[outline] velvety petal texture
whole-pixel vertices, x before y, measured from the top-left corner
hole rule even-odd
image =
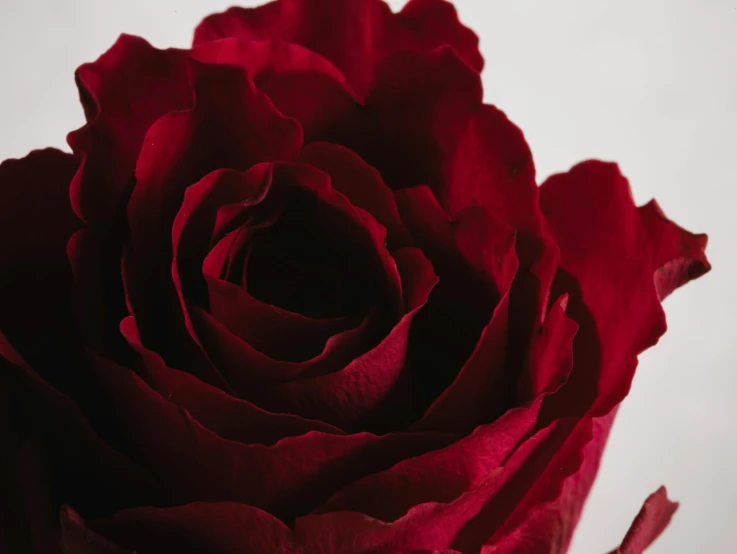
[[[72,154],[48,148],[0,165],[0,550],[14,554],[159,554],[163,552],[230,554],[565,553],[595,476],[618,405],[629,390],[640,352],[655,344],[666,328],[661,301],[680,286],[708,272],[705,235],[692,234],[669,220],[654,201],[638,208],[617,165],[586,161],[538,186],[531,153],[522,133],[498,108],[483,103],[478,40],[446,0],[411,0],[396,14],[381,0],[277,0],[256,8],[235,8],[207,17],[197,28],[192,49],[158,50],[140,38],[124,35],[107,52],[75,73],[87,123],[67,136]],[[664,530],[677,506],[660,490],[648,499],[616,553],[639,554]]]

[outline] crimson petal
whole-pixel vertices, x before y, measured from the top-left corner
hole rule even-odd
[[[334,144],[317,142],[307,145],[300,153],[299,160],[318,168],[330,175],[332,187],[346,196],[354,206],[364,209],[387,229],[388,248],[392,251],[411,245],[411,238],[401,219],[393,196],[384,183],[380,173],[347,148]]]
[[[551,401],[549,415],[558,410],[569,413],[594,407],[594,415],[605,415],[625,396],[629,389],[639,353],[655,343],[665,330],[665,319],[653,281],[653,271],[668,261],[662,257],[685,255],[674,247],[672,239],[677,230],[662,222],[669,232],[660,232],[662,228],[651,220],[647,227],[643,221],[643,213],[635,208],[627,181],[614,164],[590,161],[576,166],[567,173],[553,176],[541,186],[541,204],[553,235],[561,250],[561,268],[554,286],[558,293],[569,292],[568,312],[580,327],[574,346],[574,367],[569,381]],[[703,252],[697,248],[689,256],[703,257]],[[650,209],[643,212],[646,218],[653,215]],[[706,241],[697,239],[702,248]]]
[[[115,516],[90,522],[91,527],[108,537],[135,550],[136,554],[159,554],[165,552],[175,552],[179,554],[197,554],[205,552],[209,554],[274,554],[296,554],[299,550],[296,546],[290,529],[282,522],[271,515],[251,506],[230,502],[208,503],[198,502],[171,508],[161,509],[145,507],[122,511]]]
[[[610,554],[640,554],[653,543],[668,525],[679,504],[668,499],[665,487],[661,487],[647,498],[642,508],[633,522],[621,545]]]
[[[406,373],[408,338],[414,316],[427,301],[429,295],[437,280],[430,264],[419,249],[405,248],[394,254],[402,279],[407,311],[400,321],[378,345],[354,359],[343,368],[330,374],[291,382],[258,390],[254,396],[261,406],[273,412],[295,413],[330,423],[344,429],[357,426],[357,421],[383,420],[389,418],[397,419],[406,407],[406,398],[399,401],[399,405],[392,404],[393,410],[380,404],[394,400],[390,395],[397,394]],[[371,412],[379,407],[388,412],[383,418]],[[390,426],[396,428],[396,420]]]
[[[344,436],[313,431],[301,436],[284,438],[272,446],[246,444],[224,439],[203,427],[187,411],[164,399],[132,371],[90,354],[89,360],[102,394],[110,398],[111,409],[125,432],[126,451],[146,467],[168,488],[173,502],[179,503],[195,501],[234,501],[246,503],[287,519],[308,512],[338,489],[362,475],[389,467],[398,461],[448,444],[453,437],[435,433],[394,434],[381,437],[365,433]]]
[[[344,488],[318,509],[317,513],[344,510],[359,512],[386,521],[395,521],[408,512],[415,505],[430,502],[450,502],[476,487],[492,471],[497,470],[518,445],[519,441],[528,435],[534,428],[541,402],[537,401],[528,406],[511,410],[493,423],[480,426],[471,434],[444,448],[399,463],[388,470],[366,477]]]
[[[348,4],[338,0],[307,1],[303,0],[279,0],[256,8],[232,8],[222,13],[209,16],[199,25],[195,33],[194,44],[198,45],[225,38],[235,38],[246,41],[278,40],[298,44],[328,59],[342,71],[362,99],[373,82],[375,68],[383,58],[398,50],[428,50],[444,45],[452,46],[477,72],[483,68],[483,60],[478,50],[478,39],[474,33],[460,24],[453,5],[440,0],[413,0],[398,14],[393,14],[387,4],[378,0],[356,0]]]
[[[344,435],[342,431],[326,423],[287,414],[274,414],[261,409],[250,402],[230,396],[217,388],[206,384],[189,374],[166,366],[162,359],[155,353],[147,349],[141,344],[134,318],[129,316],[121,324],[121,331],[131,345],[141,356],[141,370],[147,383],[163,397],[182,408],[207,429],[214,432],[224,439],[237,441],[247,444],[274,444],[285,437],[302,435],[312,431]]]
[[[660,301],[664,300],[671,292],[690,281],[699,277],[709,271],[711,267],[704,253],[707,243],[707,236],[703,234],[693,234],[681,228],[667,218],[655,200],[637,209],[650,240],[652,251],[653,270],[658,270],[655,274],[655,285]]]

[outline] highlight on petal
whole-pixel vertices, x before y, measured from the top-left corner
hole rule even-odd
[[[91,530],[87,526],[80,516],[70,506],[62,506],[60,514],[61,528],[61,541],[63,554],[136,554],[131,550],[125,549],[113,543]]]
[[[430,50],[442,46],[452,47],[476,71],[482,71],[483,60],[478,50],[478,39],[474,33],[462,25],[452,4],[441,0],[413,0],[398,14],[393,14],[387,4],[380,0],[357,0],[347,3],[337,0],[279,0],[254,8],[232,8],[222,13],[209,16],[199,25],[195,33],[194,42],[196,46],[226,38],[234,38],[245,42],[269,40],[298,44],[332,62],[346,77],[361,98],[365,97],[373,81],[375,69],[384,58],[399,50]]]
[[[610,554],[640,554],[652,544],[665,529],[678,508],[679,504],[669,500],[665,487],[661,487],[647,498],[642,508],[633,522],[621,545]]]

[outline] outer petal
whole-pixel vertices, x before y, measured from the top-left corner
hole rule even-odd
[[[69,184],[78,166],[78,161],[72,156],[53,149],[33,151],[23,159],[3,161],[0,167],[0,273],[0,329],[29,362],[46,373],[60,351],[68,351],[73,337],[68,299],[71,282],[71,274],[66,255],[66,243],[80,226],[72,210],[69,199]]]
[[[226,38],[237,38],[244,41],[265,40],[279,40],[298,44],[319,54],[333,63],[344,73],[360,97],[364,97],[371,85],[375,68],[382,59],[396,50],[405,49],[429,50],[443,45],[453,46],[476,71],[482,70],[483,60],[478,51],[478,39],[474,33],[460,24],[452,4],[439,0],[413,0],[397,15],[392,14],[387,4],[378,0],[358,0],[348,3],[337,0],[280,0],[255,8],[232,8],[224,13],[208,16],[195,31],[194,45]]]
[[[141,38],[122,35],[112,47],[95,62],[82,65],[76,73],[81,100],[87,117],[87,125],[69,134],[68,142],[82,162],[71,184],[71,199],[75,212],[90,226],[78,232],[69,246],[69,256],[74,268],[73,302],[79,325],[88,343],[98,351],[115,358],[121,358],[124,347],[116,331],[117,324],[126,314],[125,298],[120,279],[120,262],[123,244],[127,237],[125,207],[134,183],[135,165],[149,127],[160,117],[171,111],[189,108],[194,101],[187,52],[179,50],[157,50]]]
[[[668,525],[679,504],[668,499],[665,487],[661,487],[654,493],[649,496],[637,516],[619,548],[610,554],[640,554],[652,544]]]
[[[159,554],[165,552],[175,552],[179,554],[241,554],[245,552],[255,554],[298,554],[301,550],[296,546],[290,529],[281,521],[269,514],[251,506],[229,502],[205,503],[200,502],[166,509],[144,507],[123,511],[112,517],[91,522],[93,528],[121,544],[135,550],[136,554]]]
[[[471,434],[444,448],[400,462],[388,470],[366,477],[344,488],[318,509],[318,513],[342,510],[359,512],[384,521],[396,521],[417,505],[429,502],[450,502],[476,487],[493,471],[497,470],[515,449],[520,441],[533,430],[541,402],[537,401],[528,407],[511,410],[493,423],[480,426]]]
[[[638,209],[652,248],[652,254],[653,270],[657,270],[654,276],[657,293],[661,301],[677,288],[709,271],[711,267],[704,253],[707,243],[707,236],[703,234],[695,235],[681,228],[667,218],[654,199],[646,205]]]
[[[569,382],[557,396],[551,399],[550,414],[558,410],[569,413],[594,407],[596,415],[607,414],[624,396],[629,388],[636,364],[636,355],[655,343],[665,330],[665,319],[653,281],[653,271],[667,262],[664,258],[679,254],[672,248],[674,227],[666,227],[672,232],[664,233],[650,221],[648,230],[639,211],[634,206],[627,181],[613,164],[592,161],[580,164],[567,173],[551,177],[541,188],[541,205],[549,223],[551,231],[561,249],[561,271],[556,279],[555,291],[570,293],[568,312],[581,327],[574,343],[574,368]],[[697,249],[694,255],[703,257],[703,253]],[[645,217],[651,217],[651,211],[645,210]],[[703,262],[696,266],[705,271]]]
[[[313,431],[301,436],[285,438],[272,446],[250,445],[224,439],[203,427],[184,410],[161,397],[132,371],[92,356],[90,362],[101,395],[108,399],[116,422],[123,428],[124,450],[153,472],[170,493],[170,502],[179,504],[194,501],[234,501],[246,503],[287,519],[310,511],[335,491],[365,474],[385,469],[401,460],[448,444],[452,437],[438,434],[397,434],[378,437],[366,433],[344,436]]]
[[[512,554],[523,551],[533,554],[547,554],[551,552],[566,552],[587,496],[598,470],[602,452],[615,414],[612,412],[607,416],[593,420],[586,418],[573,425],[548,446],[554,449],[541,449],[535,462],[518,476],[517,490],[509,490],[505,499],[509,506],[500,513],[508,514],[504,523],[486,543],[482,554]],[[474,529],[480,533],[489,522],[482,516],[465,538],[471,538]],[[495,513],[491,509],[488,514]]]
[[[138,155],[149,127],[160,117],[171,111],[190,108],[193,98],[188,68],[188,54],[184,51],[155,49],[141,38],[122,35],[110,49],[95,62],[82,65],[76,74],[81,99],[88,121],[85,126],[69,135],[68,140],[73,150],[83,161],[71,185],[72,203],[77,214],[88,223],[106,224],[110,218],[118,212],[118,204],[131,185]]]
[[[246,70],[253,80],[257,80],[263,73],[293,71],[322,73],[340,84],[352,96],[356,96],[352,88],[341,71],[325,58],[315,52],[296,44],[278,40],[250,41],[241,39],[236,37],[201,43],[194,46],[191,52],[193,58],[206,63],[219,63],[239,66]]]
[[[58,502],[71,502],[91,514],[106,515],[125,507],[161,501],[161,490],[150,474],[102,441],[70,398],[57,390],[33,371],[0,333],[0,382],[3,386],[3,393],[0,397],[0,438],[4,442],[0,462],[5,471],[0,478],[0,485],[8,496],[3,501],[13,498],[18,502],[12,508],[16,533],[7,538],[23,545],[23,532],[30,533],[37,550],[58,553]],[[98,418],[97,427],[110,432],[110,422]],[[32,547],[27,545],[17,551],[25,552]]]

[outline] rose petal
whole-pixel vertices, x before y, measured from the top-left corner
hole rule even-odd
[[[71,208],[68,196],[69,183],[79,163],[73,156],[54,149],[32,151],[26,158],[7,160],[0,164],[0,229],[3,239],[0,243],[0,329],[27,360],[41,371],[58,382],[63,378],[56,366],[58,354],[70,349],[74,334],[71,324],[73,320],[67,302],[72,278],[66,255],[66,243],[80,226]]]
[[[387,229],[388,248],[392,251],[411,245],[411,238],[401,219],[391,192],[385,185],[379,172],[365,162],[355,153],[342,146],[326,143],[311,143],[300,152],[299,160],[318,168],[330,175],[332,187],[347,197],[352,204],[365,210]]]
[[[385,471],[365,477],[339,491],[325,504],[318,508],[317,513],[344,510],[359,512],[386,521],[395,521],[405,514],[414,506],[428,502],[450,502],[476,487],[492,471],[497,470],[516,447],[521,439],[533,430],[541,403],[539,399],[528,407],[518,408],[509,411],[493,423],[480,426],[471,434],[444,448],[403,461]]]
[[[171,552],[195,554],[205,552],[209,554],[271,554],[275,553],[290,554],[298,552],[290,529],[275,517],[254,507],[230,502],[210,503],[199,502],[166,509],[144,507],[123,511],[112,517],[93,521],[91,525],[94,529],[141,554]]]
[[[474,33],[460,24],[455,9],[451,4],[437,0],[413,0],[398,14],[393,14],[386,3],[376,0],[357,0],[348,4],[334,0],[325,0],[309,2],[302,0],[282,0],[254,8],[232,8],[222,13],[209,16],[197,27],[194,39],[194,45],[231,37],[244,41],[277,40],[299,44],[331,61],[344,73],[362,99],[371,86],[376,65],[386,56],[399,49],[431,49],[446,44],[455,48],[466,61],[479,72],[484,65],[478,50],[478,39]],[[325,13],[330,16],[326,22]]]
[[[88,528],[83,520],[73,509],[68,506],[62,506],[60,517],[62,534],[62,550],[64,554],[137,554],[134,552],[120,547],[107,540]]]
[[[191,54],[194,59],[208,63],[219,63],[239,66],[246,70],[253,80],[257,80],[262,73],[291,71],[314,72],[322,73],[339,83],[351,96],[355,94],[342,72],[338,69],[327,59],[315,52],[299,45],[278,40],[244,40],[241,36],[196,44],[191,50]]]
[[[72,203],[77,214],[88,223],[106,224],[115,213],[122,196],[131,184],[137,159],[149,127],[160,117],[171,111],[189,108],[193,102],[188,66],[188,54],[182,50],[158,50],[139,37],[121,35],[115,44],[97,60],[79,67],[75,75],[88,122],[84,127],[69,134],[68,141],[73,150],[83,161],[71,185]]]
[[[469,544],[478,545],[477,539],[472,538],[473,531],[484,534],[492,517],[495,522],[506,516],[504,523],[488,541],[482,550],[483,554],[512,554],[523,550],[532,554],[546,554],[553,551],[566,552],[590,489],[597,473],[601,457],[616,410],[606,416],[593,419],[586,418],[564,430],[548,445],[543,444],[534,463],[520,473],[515,488],[510,489],[507,495],[499,498],[507,505],[497,505],[495,514],[494,507],[490,506],[488,512],[480,517],[456,545]],[[468,544],[461,541],[472,540]]]
[[[136,317],[144,343],[162,354],[172,365],[194,371],[205,380],[227,387],[202,355],[185,329],[181,316],[177,314],[177,301],[170,277],[171,228],[186,188],[211,171],[222,168],[245,169],[260,161],[291,158],[301,144],[300,130],[296,122],[283,118],[263,95],[257,92],[241,70],[230,66],[204,66],[191,61],[196,102],[191,110],[165,115],[149,128],[136,170],[136,185],[128,205],[128,217],[130,224],[130,241],[124,257],[123,276],[131,313]]]
[[[90,354],[90,362],[96,373],[94,378],[110,403],[119,425],[125,426],[125,449],[152,471],[169,490],[173,502],[182,503],[196,501],[237,501],[267,510],[277,516],[287,519],[308,512],[342,486],[367,473],[379,471],[401,460],[447,444],[450,437],[439,434],[397,434],[378,437],[366,433],[344,436],[313,431],[301,436],[285,438],[272,446],[248,445],[224,439],[204,428],[184,410],[167,401],[149,387],[133,372]]]
[[[578,327],[575,321],[565,315],[568,299],[567,295],[563,295],[555,301],[537,335],[533,340],[528,355],[527,365],[517,384],[517,402],[524,403],[534,398],[546,391],[556,390],[565,383],[573,365],[573,353],[572,343]]]
[[[663,254],[667,250],[662,241],[670,239],[671,235],[653,231],[650,237],[639,210],[635,208],[627,182],[614,164],[590,161],[578,165],[567,173],[553,176],[541,186],[541,204],[552,233],[561,250],[561,269],[554,285],[557,294],[569,293],[568,313],[579,325],[580,329],[574,343],[574,366],[569,382],[551,399],[548,413],[579,413],[593,406],[595,415],[605,414],[624,397],[629,389],[638,354],[655,343],[665,330],[665,319],[653,282],[653,271],[666,261],[661,258],[654,261],[652,252]]]
[[[325,421],[343,429],[358,427],[364,429],[372,423],[395,430],[406,407],[406,396],[399,394],[402,379],[406,376],[406,363],[409,332],[414,316],[425,303],[437,280],[430,264],[419,249],[406,248],[395,253],[395,259],[402,275],[408,310],[399,322],[381,342],[364,354],[356,357],[343,368],[327,375],[298,380],[276,386],[257,390],[253,395],[254,401],[271,412],[295,413],[305,417]],[[373,412],[382,409],[383,417]]]
[[[142,358],[142,371],[148,384],[168,401],[173,403],[184,409],[203,426],[223,438],[248,444],[273,444],[286,437],[302,435],[310,431],[318,431],[335,434],[343,434],[342,431],[326,423],[287,414],[273,414],[261,409],[247,401],[235,398],[213,387],[186,373],[166,366],[162,359],[155,353],[147,349],[141,344],[134,318],[129,316],[121,324],[121,332]]]
[[[610,554],[640,554],[653,543],[668,525],[679,504],[668,499],[665,487],[661,487],[649,496],[632,524],[621,545]]]
[[[433,398],[425,414],[415,427],[425,429],[437,428],[468,431],[504,411],[509,385],[505,370],[509,292],[517,267],[514,230],[480,206],[468,207],[451,222],[427,187],[397,190],[395,196],[403,218],[418,244],[429,256],[440,277],[440,286],[428,305],[421,327],[416,328],[418,358],[414,362],[418,372],[425,372],[416,378],[427,380],[433,365],[443,361],[440,371],[445,372],[439,398]],[[449,314],[457,312],[457,322],[449,322]],[[474,314],[467,306],[477,306],[478,313]],[[454,369],[459,372],[455,375],[449,373]]]
[[[354,318],[342,317],[323,319],[311,318],[261,302],[252,296],[241,286],[205,275],[207,283],[209,313],[232,333],[260,352],[273,359],[288,361],[305,361],[320,355],[329,339],[345,330],[356,327]]]
[[[305,516],[295,521],[295,532],[308,545],[313,546],[315,552],[329,551],[329,545],[337,552],[401,552],[452,548],[462,552],[478,551],[486,538],[493,533],[494,527],[474,527],[477,517],[485,515],[490,506],[497,506],[496,501],[508,489],[514,486],[514,479],[521,467],[534,461],[538,454],[537,445],[545,443],[566,427],[565,422],[558,422],[548,429],[539,432],[529,440],[524,442],[502,466],[486,475],[477,487],[448,503],[433,502],[416,505],[404,516],[390,524],[353,512],[332,512],[325,514]]]
[[[368,314],[358,326],[339,333],[329,338],[318,355],[305,361],[289,361],[274,359],[259,351],[227,329],[224,325],[200,307],[188,302],[186,306],[188,317],[191,321],[193,331],[209,356],[227,377],[229,383],[241,397],[256,398],[255,385],[291,380],[311,375],[319,375],[329,373],[342,367],[355,357],[356,353],[369,349],[374,342],[378,329],[384,329],[375,310]]]
[[[52,505],[52,499],[46,496],[50,489],[39,489],[39,474],[31,472],[34,480],[30,481],[23,471],[36,469],[33,465],[42,464],[44,471],[50,472],[55,486],[54,501],[63,498],[90,513],[104,515],[125,507],[161,501],[161,488],[147,471],[106,444],[96,432],[99,428],[114,436],[111,423],[99,409],[94,413],[88,404],[89,414],[96,418],[94,431],[81,410],[69,396],[54,388],[29,366],[10,344],[5,336],[0,333],[0,368],[7,381],[10,398],[14,399],[11,408],[12,432],[24,437],[37,449],[31,464],[17,467],[21,476],[15,476],[23,486],[23,493],[28,495],[26,502]],[[45,514],[35,513],[32,518],[43,523]],[[49,529],[36,529],[39,536]],[[31,500],[34,493],[42,497]]]
[[[350,236],[362,247],[368,250],[365,261],[375,260],[377,277],[368,276],[387,290],[389,313],[403,311],[403,306],[392,309],[392,305],[401,302],[401,287],[397,269],[384,247],[384,230],[368,213],[351,205],[345,197],[331,188],[328,176],[315,168],[302,164],[278,164],[274,166],[258,165],[244,173],[225,170],[213,172],[187,190],[172,230],[174,263],[172,267],[173,280],[185,317],[185,322],[193,337],[200,337],[203,347],[225,372],[230,383],[245,395],[253,396],[253,382],[292,379],[306,371],[313,375],[339,369],[357,354],[372,346],[374,338],[365,336],[367,329],[375,332],[376,317],[368,317],[360,327],[334,335],[316,358],[302,362],[292,362],[272,360],[232,334],[210,315],[190,302],[192,284],[204,257],[219,206],[232,203],[242,197],[242,209],[275,195],[294,196],[295,191],[314,195],[318,204],[315,216],[335,223],[334,228],[344,236]]]
[[[704,253],[707,243],[707,236],[703,234],[695,235],[681,228],[666,217],[655,200],[651,200],[648,204],[638,209],[642,221],[651,244],[653,267],[657,270],[655,274],[655,284],[658,295],[661,302],[674,290],[690,281],[699,277],[709,271],[711,267]]]

